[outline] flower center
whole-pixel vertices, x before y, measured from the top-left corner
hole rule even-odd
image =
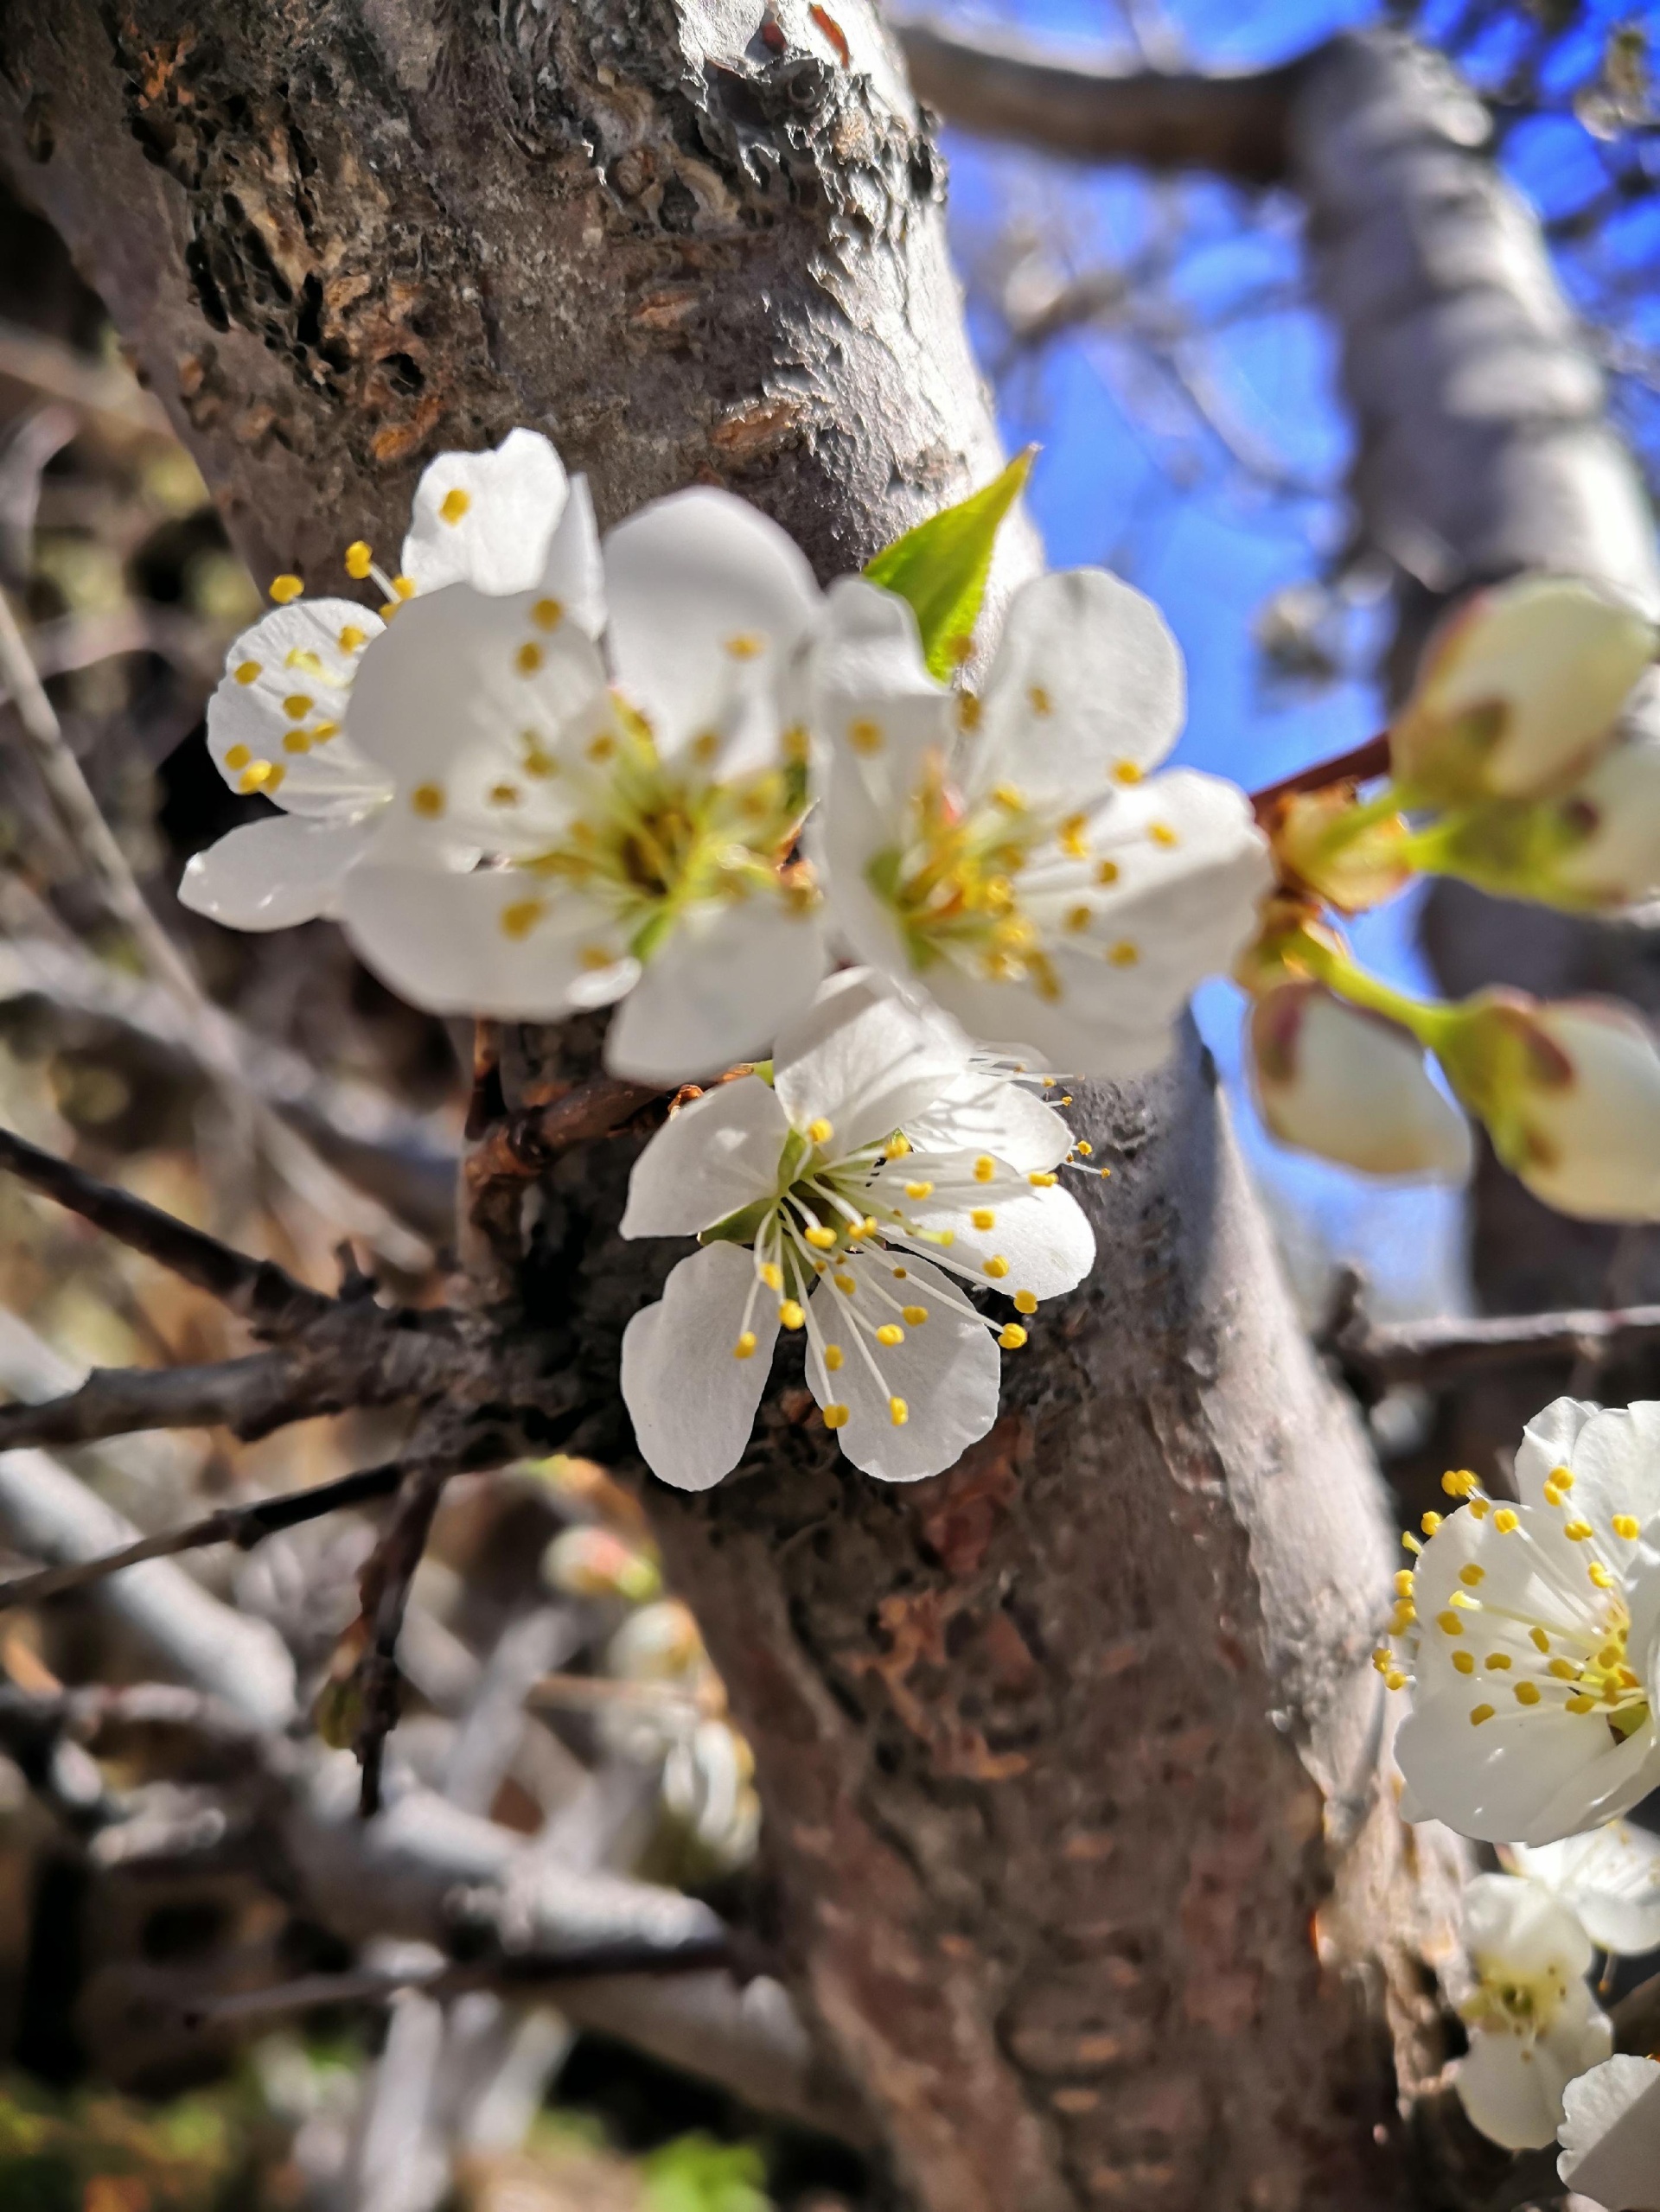
[[[1460,2016],[1468,2025],[1514,2033],[1531,2038],[1547,2033],[1567,1994],[1568,1980],[1561,1967],[1554,1963],[1533,1975],[1521,1974],[1505,1961],[1477,1960],[1479,1979],[1477,1989],[1459,2007]]]

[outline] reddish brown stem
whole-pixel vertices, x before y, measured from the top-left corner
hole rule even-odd
[[[1320,789],[1344,781],[1363,781],[1387,774],[1389,767],[1389,743],[1387,730],[1342,754],[1310,765],[1251,794],[1251,802],[1258,823],[1267,825],[1278,801],[1291,794]]]

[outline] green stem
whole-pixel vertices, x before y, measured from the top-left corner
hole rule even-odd
[[[1389,986],[1344,954],[1311,935],[1297,944],[1296,960],[1337,996],[1354,1005],[1382,1016],[1407,1030],[1429,1050],[1438,1050],[1458,1017],[1456,1010],[1442,1004],[1414,998]]]

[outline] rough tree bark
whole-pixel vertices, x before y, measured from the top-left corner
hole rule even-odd
[[[872,2112],[903,2202],[940,2212],[1063,2212],[1085,2206],[1380,2207],[1399,2200],[1403,2154],[1383,2018],[1409,2086],[1438,2062],[1421,1960],[1444,1942],[1457,1853],[1433,1831],[1404,1837],[1381,1775],[1388,1720],[1368,1659],[1393,1559],[1376,1481],[1358,1431],[1307,1351],[1229,1138],[1209,1064],[1190,1035],[1169,1071],[1141,1086],[1080,1087],[1074,1112],[1114,1172],[1095,1189],[1102,1265],[1016,1365],[999,1430],[949,1475],[897,1491],[848,1471],[783,1373],[742,1474],[704,1501],[649,1497],[674,1578],[698,1609],[759,1761],[781,1948],[808,2015]],[[377,0],[290,0],[284,8],[12,0],[0,31],[0,137],[13,178],[59,225],[193,449],[258,574],[292,566],[323,585],[350,536],[393,537],[414,471],[431,452],[533,424],[591,472],[603,520],[688,480],[724,481],[782,518],[828,575],[991,473],[996,450],[943,249],[940,162],[872,9],[595,0],[464,13]],[[629,1452],[613,1382],[618,1332],[675,1255],[622,1246],[614,1231],[631,1146],[619,1140],[565,1156],[546,1175],[536,1232],[497,1320],[504,1344],[578,1336],[591,1444]],[[520,1031],[505,1039],[508,1104],[565,1068],[582,1041]]]

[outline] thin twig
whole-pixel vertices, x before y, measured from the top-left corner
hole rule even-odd
[[[287,1352],[271,1351],[222,1361],[169,1368],[94,1369],[77,1388],[49,1399],[0,1406],[0,1451],[30,1444],[57,1446],[93,1443],[118,1435],[161,1429],[227,1426],[245,1441],[260,1436],[298,1412],[305,1414],[341,1410],[335,1403],[295,1402],[303,1371]]]
[[[331,1311],[336,1301],[299,1283],[274,1262],[252,1259],[122,1189],[99,1181],[10,1131],[0,1128],[0,1166],[130,1247],[140,1252],[225,1304],[265,1335],[286,1335]]]
[[[443,1488],[452,1465],[429,1462],[406,1472],[393,1514],[362,1573],[362,1619],[369,1638],[355,1673],[361,1711],[354,1745],[361,1769],[360,1812],[367,1819],[380,1812],[386,1739],[398,1719],[400,1703],[396,1649],[413,1578],[424,1552]]]
[[[1389,764],[1389,736],[1386,731],[1344,753],[1310,765],[1249,794],[1257,822],[1267,825],[1279,800],[1292,794],[1319,789],[1346,781],[1362,781],[1388,774]]]
[[[37,1603],[84,1589],[131,1566],[221,1542],[248,1551],[268,1536],[334,1512],[389,1496],[397,1490],[407,1469],[404,1462],[392,1462],[353,1473],[327,1483],[244,1505],[222,1508],[177,1529],[143,1538],[103,1557],[66,1566],[45,1569],[0,1584],[0,1610]]]
[[[1440,1383],[1466,1373],[1523,1362],[1573,1358],[1593,1347],[1606,1360],[1660,1341],[1660,1304],[1609,1310],[1589,1309],[1497,1317],[1447,1318],[1396,1324],[1374,1324],[1359,1314],[1325,1333],[1319,1342],[1350,1374],[1379,1388],[1414,1382]]]

